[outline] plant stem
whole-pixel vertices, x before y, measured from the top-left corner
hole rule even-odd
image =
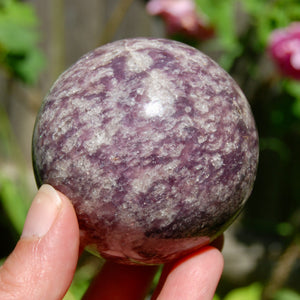
[[[268,284],[264,288],[262,296],[262,300],[269,300],[273,299],[277,291],[282,288],[286,281],[287,281],[292,269],[295,262],[300,256],[300,249],[299,238],[296,237],[287,248],[283,253],[280,258],[272,273]]]

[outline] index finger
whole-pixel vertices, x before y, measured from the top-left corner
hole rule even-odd
[[[207,246],[194,253],[183,258],[174,263],[165,266],[159,283],[156,290],[153,295],[152,300],[174,300],[178,299],[201,300],[212,300],[223,270],[224,262],[221,252],[216,248],[211,246]]]

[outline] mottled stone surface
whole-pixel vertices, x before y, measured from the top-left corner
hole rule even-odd
[[[247,101],[236,83],[212,60],[195,49],[177,42],[161,39],[144,39],[140,38],[117,41],[90,52],[60,76],[45,99],[38,115],[33,138],[34,169],[38,185],[48,183],[67,195],[73,201],[79,220],[83,243],[91,245],[104,257],[127,263],[137,262],[150,263],[161,263],[170,260],[210,242],[232,222],[243,206],[252,189],[258,160],[258,138],[253,118]]]

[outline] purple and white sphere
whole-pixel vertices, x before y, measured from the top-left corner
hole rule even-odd
[[[103,257],[123,263],[132,264],[136,263],[157,264],[168,262],[208,244],[225,230],[240,212],[251,192],[255,177],[258,159],[258,137],[253,117],[247,100],[233,79],[220,67],[208,57],[192,47],[171,40],[161,39],[136,38],[122,40],[105,45],[85,55],[58,78],[43,102],[36,121],[33,137],[33,162],[35,175],[38,186],[44,183],[50,184],[71,199],[77,214],[81,231],[81,243],[93,249]]]

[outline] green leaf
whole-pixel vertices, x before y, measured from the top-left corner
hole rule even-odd
[[[38,20],[32,5],[11,0],[1,1],[0,10],[0,64],[7,70],[27,83],[31,83],[35,82],[41,69],[44,68],[45,60],[41,52],[37,47],[40,37],[37,27],[38,25]]]
[[[272,31],[278,28],[285,27],[294,21],[298,21],[300,18],[300,10],[299,1],[295,0],[284,0],[272,1],[250,0],[241,1],[243,7],[252,19],[253,26],[255,26],[257,34],[258,42],[260,43],[261,47],[265,47],[267,45],[269,37]]]
[[[237,29],[236,19],[235,14],[236,0],[222,0],[224,1],[212,0],[209,1],[205,0],[196,0],[196,4],[200,11],[207,15],[216,30],[217,37],[218,43],[223,54],[220,59],[219,63],[224,69],[228,70],[231,66],[235,58],[241,53],[242,49],[240,42],[238,38]]]
[[[262,137],[260,140],[260,147],[261,151],[266,150],[266,149],[269,150],[274,151],[279,156],[282,161],[289,161],[291,155],[289,147],[280,139],[275,137]]]
[[[286,222],[282,222],[278,224],[277,224],[276,228],[278,233],[282,236],[291,236],[294,232],[294,226],[291,224]]]
[[[9,218],[17,232],[21,234],[25,220],[28,209],[28,204],[27,206],[23,195],[18,187],[15,183],[10,180],[6,178],[0,173],[0,199],[5,212]]]
[[[274,29],[288,26],[291,22],[300,20],[300,8],[298,0],[279,0],[275,1],[249,0],[196,0],[197,8],[208,16],[213,26],[216,28],[217,40],[216,46],[222,55],[219,62],[222,67],[229,71],[235,60],[249,49],[255,49],[256,52],[264,52],[269,40],[270,35]],[[246,34],[251,33],[250,39],[245,39],[245,35],[238,36],[238,30],[239,22],[237,21],[238,15],[238,7],[245,15],[249,28]]]
[[[28,53],[27,52],[26,58],[19,61],[17,60],[13,63],[12,64],[14,67],[14,71],[23,81],[27,83],[32,84],[38,79],[38,75],[45,65],[45,57],[39,50],[35,49]]]
[[[16,2],[14,1],[9,1],[0,11],[0,41],[1,47],[7,50],[21,52],[19,51],[30,50],[32,46],[38,42],[39,37],[38,33],[35,29],[38,23],[33,8],[29,4]]]
[[[99,259],[95,264],[95,260],[90,260],[85,261],[85,263],[81,265],[79,261],[79,263],[75,274],[72,283],[68,292],[63,299],[64,300],[78,300],[82,299],[83,296],[88,288],[92,280],[98,271],[102,263],[104,262]]]
[[[245,10],[250,14],[248,15],[258,15],[262,13],[262,9],[264,8],[266,2],[265,1],[257,0],[246,0],[248,1],[243,0],[245,1],[240,1],[240,2],[243,6]]]
[[[224,300],[259,300],[261,299],[262,287],[260,283],[254,283],[249,286],[236,289],[235,289],[230,292],[225,296]]]
[[[3,265],[6,259],[7,258],[4,258],[0,259],[0,267]]]
[[[300,300],[300,295],[294,291],[289,289],[283,289],[276,293],[274,300]]]
[[[68,291],[64,297],[63,300],[76,300],[80,298],[75,297],[75,294],[74,296],[70,290],[68,290]]]
[[[294,102],[292,106],[292,111],[295,117],[300,118],[300,82],[291,80],[286,80],[288,81],[285,81],[283,86],[286,91],[293,97],[294,97]]]

